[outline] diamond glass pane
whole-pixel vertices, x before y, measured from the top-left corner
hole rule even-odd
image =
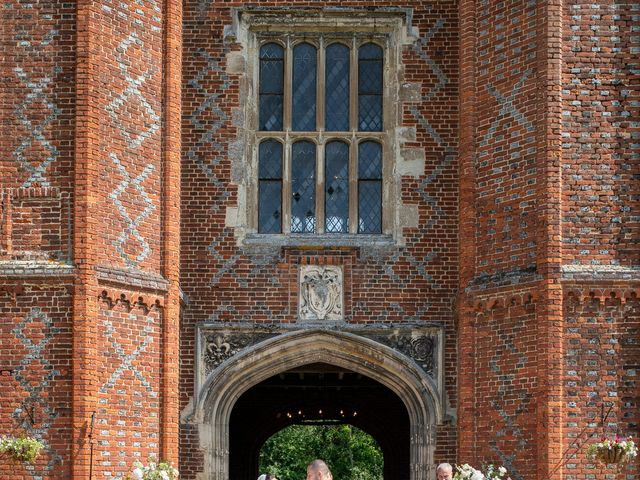
[[[260,143],[259,150],[259,179],[282,179],[282,145],[280,142],[273,140],[267,140]]]
[[[382,149],[380,144],[372,141],[366,141],[360,143],[358,147],[358,179],[363,180],[375,179],[377,180],[382,178]]]
[[[374,44],[366,44],[359,48],[358,73],[358,128],[362,131],[382,131],[382,104],[383,82],[383,59],[381,47]]]
[[[360,131],[382,131],[382,95],[358,95],[358,106],[359,116],[358,123]]]
[[[326,145],[325,154],[325,231],[328,233],[346,233],[348,229],[348,175],[349,149],[348,145],[342,142],[331,142]]]
[[[258,229],[259,233],[281,233],[282,201],[282,182],[279,180],[260,180],[259,185],[259,220]]]
[[[359,94],[382,94],[382,60],[359,60],[358,79],[358,90]]]
[[[271,43],[263,46],[260,51],[259,110],[259,129],[269,131],[282,130],[283,118],[283,110],[284,66],[284,49],[279,45]]]
[[[283,95],[260,95],[259,120],[259,129],[263,131],[283,131]]]
[[[292,104],[292,128],[296,131],[316,131],[316,48],[308,43],[303,43],[298,45],[294,48],[293,69]]]
[[[300,141],[293,144],[292,149],[292,190],[291,213],[291,233],[313,233],[315,229],[316,218],[315,217],[315,177],[316,155],[315,144],[307,141]]]
[[[382,60],[383,56],[383,51],[381,47],[373,43],[368,43],[361,46],[358,51],[358,56],[359,60]]]
[[[325,130],[330,131],[347,131],[349,127],[349,63],[350,53],[349,48],[341,44],[332,44],[326,50],[326,68],[325,91]]]
[[[381,233],[382,213],[381,200],[382,184],[380,180],[360,180],[358,183],[358,233]]]

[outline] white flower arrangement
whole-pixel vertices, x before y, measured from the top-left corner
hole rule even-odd
[[[614,439],[603,437],[601,441],[590,445],[587,449],[587,457],[591,460],[599,460],[605,463],[617,463],[623,461],[627,461],[637,456],[639,450],[631,437],[622,437],[618,436]]]
[[[484,472],[481,471],[474,468],[468,464],[456,465],[456,472],[454,476],[454,480],[501,480],[506,475],[507,471],[505,467],[501,466],[496,468],[494,465],[488,465]]]
[[[25,462],[33,462],[44,448],[44,444],[40,441],[32,437],[12,437],[4,436],[0,438],[0,454],[6,454],[18,461]]]
[[[169,462],[164,461],[159,463],[152,460],[150,460],[147,466],[139,462],[135,462],[133,471],[131,473],[127,478],[131,480],[176,480],[179,475],[179,471]]]

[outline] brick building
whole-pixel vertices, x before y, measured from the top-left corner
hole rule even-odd
[[[127,474],[133,461],[153,455],[179,462],[183,479],[255,479],[260,443],[284,426],[303,420],[346,420],[370,432],[384,448],[386,479],[433,479],[440,461],[505,464],[513,480],[637,478],[638,465],[606,468],[588,461],[581,448],[592,434],[640,434],[639,332],[640,6],[631,2],[529,0],[250,2],[199,0],[5,1],[2,6],[0,178],[0,433],[28,433],[42,439],[47,449],[34,466],[0,463],[0,478],[118,478]]]

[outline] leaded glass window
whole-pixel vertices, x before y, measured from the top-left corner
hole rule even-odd
[[[380,143],[370,141],[366,141],[359,144],[358,172],[358,233],[381,233],[382,211],[382,152]]]
[[[303,35],[266,35],[260,42],[259,75],[258,83],[259,107],[256,136],[260,142],[257,155],[259,173],[257,201],[257,229],[259,233],[328,234],[379,234],[383,232],[383,179],[387,134],[383,128],[385,36],[372,41],[372,35],[314,33],[306,31]]]
[[[315,232],[316,217],[315,210],[315,191],[316,149],[314,143],[307,141],[299,141],[293,144],[292,151],[292,200],[291,233],[311,233]]]
[[[339,141],[334,141],[327,144],[325,148],[325,232],[330,233],[344,233],[348,232],[348,212],[349,208],[348,197],[348,184],[349,148],[347,144]]]
[[[382,111],[383,57],[382,48],[372,43],[368,43],[359,48],[358,57],[358,122],[360,131],[382,131]]]
[[[329,46],[326,51],[325,82],[326,91],[325,98],[325,129],[328,131],[347,131],[349,128],[349,94],[350,84],[349,80],[350,60],[350,51],[348,47],[339,43],[334,43]]]
[[[294,47],[293,54],[292,108],[292,129],[296,131],[316,131],[316,48],[308,43],[302,43]]]
[[[260,80],[259,87],[260,95],[259,116],[260,130],[273,131],[282,130],[283,126],[284,75],[284,50],[280,45],[273,43],[268,43],[263,45],[260,51]]]
[[[281,233],[282,205],[282,144],[275,140],[267,140],[260,143],[259,150],[259,214],[258,231],[261,233]]]

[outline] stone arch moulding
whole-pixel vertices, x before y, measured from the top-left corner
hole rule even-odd
[[[440,395],[432,380],[412,359],[378,342],[350,333],[314,329],[290,332],[268,339],[226,360],[211,372],[199,392],[192,421],[198,425],[201,448],[205,451],[204,478],[215,480],[229,480],[229,419],[235,402],[251,387],[268,378],[281,372],[310,363],[321,362],[348,369],[376,380],[394,392],[403,402],[407,410],[410,422],[410,480],[426,480],[435,476],[434,458],[436,425],[444,420],[444,411]]]

